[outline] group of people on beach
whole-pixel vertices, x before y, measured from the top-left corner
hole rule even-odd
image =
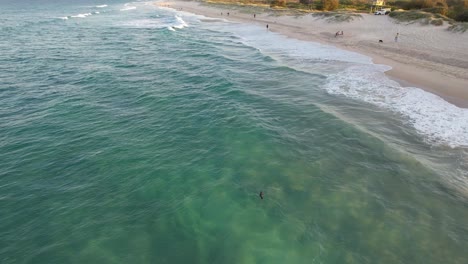
[[[335,38],[339,36],[343,36],[344,34],[344,32],[342,31],[337,31],[335,34]],[[399,37],[399,33],[396,33],[394,40],[396,42],[398,42]],[[381,40],[379,40],[379,42],[384,42]],[[267,28],[268,30],[268,26],[267,24]]]

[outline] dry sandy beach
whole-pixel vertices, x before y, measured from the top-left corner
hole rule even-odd
[[[386,73],[403,86],[419,87],[436,94],[448,101],[460,107],[468,108],[468,33],[454,33],[446,30],[448,25],[439,26],[425,25],[418,23],[398,23],[388,16],[379,16],[368,14],[363,14],[350,22],[340,22],[332,21],[309,14],[301,15],[275,15],[269,12],[257,13],[254,19],[253,14],[259,10],[231,6],[217,6],[191,1],[171,1],[157,4],[209,17],[226,19],[235,22],[254,23],[264,27],[268,24],[270,30],[297,39],[317,42],[364,54],[372,58],[374,63],[389,65],[393,68]],[[336,31],[343,31],[343,36],[334,37]],[[398,42],[393,41],[396,33],[400,33]]]

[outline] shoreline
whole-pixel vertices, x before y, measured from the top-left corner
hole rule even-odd
[[[328,22],[323,18],[318,18],[309,14],[300,16],[288,15],[273,16],[267,12],[257,13],[254,19],[253,14],[258,11],[249,6],[242,7],[242,13],[236,5],[219,7],[194,1],[174,1],[154,4],[209,17],[224,19],[235,22],[248,23],[260,25],[269,25],[269,30],[294,39],[314,42],[361,54],[370,57],[375,64],[382,64],[390,66],[391,70],[384,72],[388,77],[397,82],[403,87],[416,87],[439,96],[448,102],[461,108],[468,108],[468,51],[461,50],[455,45],[450,44],[468,43],[468,34],[462,34],[443,31],[441,27],[415,25],[414,24],[406,25],[394,23],[388,16],[377,16],[362,14],[363,18],[349,22]],[[442,40],[429,45],[420,39],[422,34],[443,36]],[[402,41],[398,43],[393,42],[393,31],[401,32]],[[336,32],[340,27],[344,31],[344,35],[336,38],[332,32]],[[379,38],[384,39],[384,44],[374,43]],[[435,37],[429,36],[431,41]],[[229,17],[225,14],[230,11]]]

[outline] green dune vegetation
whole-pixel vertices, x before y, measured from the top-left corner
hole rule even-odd
[[[465,32],[468,28],[468,4],[468,0],[413,0],[409,1],[397,0],[397,1],[387,3],[391,6],[392,11],[389,15],[393,18],[401,22],[411,22],[418,21],[424,24],[429,24],[437,26],[443,25],[444,21],[445,21],[452,25],[447,29],[457,32]]]
[[[468,22],[468,0],[390,0],[386,1],[376,0],[209,0],[210,3],[227,4],[253,5],[259,7],[269,7],[277,9],[294,9],[302,12],[321,11],[332,11],[337,10],[342,11],[369,12],[381,8],[387,8],[391,10],[390,16],[400,21],[409,21],[425,19],[431,24],[436,25],[442,25],[444,20],[452,23],[457,22]]]

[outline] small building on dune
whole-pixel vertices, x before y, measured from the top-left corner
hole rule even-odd
[[[371,13],[376,12],[374,11],[380,10],[386,5],[386,1],[384,0],[372,0],[371,11]]]
[[[386,2],[385,0],[372,0],[372,6],[376,7],[380,7],[385,6]]]

